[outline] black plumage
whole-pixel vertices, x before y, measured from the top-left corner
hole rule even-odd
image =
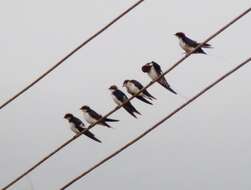
[[[123,87],[126,87],[128,93],[134,96],[138,99],[144,102],[145,103],[152,105],[152,103],[145,98],[147,98],[152,101],[153,97],[149,92],[148,93],[146,89],[141,92],[140,91],[144,88],[142,84],[136,80],[125,80],[123,84]]]
[[[71,125],[71,128],[74,133],[78,134],[84,131],[86,131],[83,134],[95,141],[101,143],[101,142],[97,137],[96,139],[95,135],[88,130],[85,129],[88,129],[84,127],[84,123],[81,120],[69,113],[68,113],[66,114],[65,114],[64,118],[68,120],[68,121]]]
[[[84,105],[86,106],[83,106],[79,109],[82,110],[84,112],[84,116],[88,123],[93,124],[100,120],[100,119],[104,117],[103,116],[99,114],[88,106]],[[113,128],[108,124],[105,122],[118,122],[119,120],[107,118],[105,118],[101,120],[98,124],[100,124],[109,128]]]
[[[137,88],[138,86],[138,90],[139,88],[140,90],[144,88],[144,86],[136,80],[130,80],[130,82],[134,83]],[[146,89],[141,92],[150,99],[157,99],[153,96],[152,96]]]
[[[188,53],[194,49],[202,43],[198,43],[198,42],[193,40],[188,37],[182,32],[177,32],[175,35],[180,39],[182,43],[180,43],[182,48],[187,52],[185,53]],[[206,52],[201,48],[212,48],[212,46],[210,44],[206,43],[202,45],[203,46],[199,48],[193,53],[197,53],[206,54]]]
[[[148,63],[143,66],[142,67],[142,71],[146,73],[150,76],[152,80],[156,80],[159,76],[163,74],[162,70],[160,66],[160,65],[153,61],[149,63]],[[162,86],[174,94],[176,94],[178,93],[171,88],[171,87],[168,83],[164,76],[162,76],[157,82]]]
[[[112,95],[114,100],[117,105],[121,105],[122,104],[128,100],[128,98],[122,91],[117,88],[118,87],[114,85],[109,88],[112,91]],[[137,118],[135,114],[136,113],[140,115],[142,114],[138,111],[136,109],[130,102],[130,101],[128,102],[124,105],[123,106],[124,109],[130,114],[134,117]]]

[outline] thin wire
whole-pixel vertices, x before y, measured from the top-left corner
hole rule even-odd
[[[249,57],[249,58],[228,72],[209,85],[183,104],[177,108],[172,112],[168,115],[162,119],[153,126],[140,135],[136,138],[131,141],[125,145],[108,156],[87,170],[83,173],[72,180],[61,188],[59,189],[62,190],[63,190],[67,188],[77,181],[103,164],[123,151],[141,139],[155,129],[160,125],[169,119],[197,99],[223,80],[232,74],[245,65],[250,61],[251,61],[251,57]]]
[[[122,13],[109,23],[94,34],[68,54],[53,66],[40,76],[23,89],[16,94],[5,102],[0,106],[0,110],[6,106],[17,98],[32,87],[33,86],[45,77],[59,66],[74,54],[78,51],[84,46],[94,39],[102,33],[116,22],[119,20],[128,13],[135,8],[145,0],[140,0],[134,4]]]
[[[229,27],[241,18],[251,11],[251,7],[250,7],[238,16],[236,17],[227,24],[221,28],[216,32],[199,45],[199,46],[179,60],[170,68],[156,79],[152,81],[142,89],[136,94],[133,96],[132,96],[126,101],[121,105],[116,107],[97,121],[97,122],[89,126],[86,130],[84,130],[80,133],[76,135],[67,141],[52,152],[46,156],[41,160],[26,171],[3,188],[2,189],[2,190],[6,190],[7,189],[25,176],[33,170],[44,162],[63,148],[69,144],[84,133],[86,131],[92,128],[97,124],[102,121],[102,120],[118,110],[127,103],[143,91],[152,85],[156,82],[162,77],[168,73],[176,67],[193,53],[198,49],[204,45],[206,43],[218,35]]]
[[[47,71],[35,80],[22,90],[8,100],[0,106],[0,110],[6,106],[17,98],[45,77],[65,61],[79,50],[102,33],[107,29],[112,26],[112,25],[139,5],[145,1],[143,0],[139,0],[134,4],[126,10],[123,12],[109,23],[98,31],[93,35],[76,48],[63,58],[57,63]],[[2,190],[6,190],[32,171],[33,170],[40,165],[49,158],[61,149],[70,143],[74,140],[81,135],[77,135],[67,141],[55,150],[46,156],[41,160],[26,171],[18,177],[5,186]]]

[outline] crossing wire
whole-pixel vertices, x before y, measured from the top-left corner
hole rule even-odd
[[[68,54],[54,65],[54,66],[49,69],[44,73],[38,77],[38,78],[31,82],[31,83],[16,94],[0,105],[0,110],[7,106],[7,105],[13,101],[21,95],[27,91],[37,83],[44,78],[50,73],[63,63],[69,58],[83,47],[102,33],[110,27],[124,16],[143,2],[144,2],[144,0],[140,0],[138,1],[114,19],[105,26],[98,31],[77,47]]]
[[[220,77],[215,81],[202,90],[197,94],[183,104],[177,108],[175,110],[159,121],[154,125],[143,133],[114,152],[93,166],[84,172],[80,175],[75,178],[59,189],[62,190],[66,189],[77,181],[96,169],[109,160],[116,156],[123,151],[141,139],[152,131],[158,127],[163,123],[169,119],[194,101],[207,92],[212,88],[229,76],[248,63],[251,59],[251,57],[249,57],[249,58],[225,74]]]
[[[251,11],[251,7],[250,7],[239,15],[233,19],[228,23],[222,27],[216,32],[209,37],[198,46],[192,51],[191,52],[187,54],[179,60],[172,66],[155,80],[153,80],[136,94],[132,96],[126,101],[121,105],[116,107],[93,124],[88,127],[87,129],[76,135],[64,143],[56,149],[43,158],[38,162],[19,176],[13,180],[3,188],[2,189],[2,190],[6,190],[32,171],[51,157],[69,144],[84,133],[86,131],[92,128],[97,124],[102,121],[102,120],[118,110],[127,103],[138,95],[143,91],[152,85],[156,82],[162,77],[171,71],[180,64],[192,54],[206,43],[213,39],[214,38],[240,19]]]

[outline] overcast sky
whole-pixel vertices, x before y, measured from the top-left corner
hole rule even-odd
[[[70,112],[83,120],[79,108],[83,105],[88,105],[103,115],[114,108],[115,104],[112,100],[108,88],[111,84],[115,84],[122,88],[122,82],[126,79],[137,79],[146,85],[150,80],[147,75],[141,72],[141,65],[154,60],[165,70],[184,55],[178,44],[178,40],[173,34],[181,31],[197,41],[202,41],[211,34],[250,6],[250,0],[241,0],[237,1],[219,0],[202,1],[196,0],[146,0],[145,2],[73,56],[41,82],[1,111],[0,124],[0,188],[5,185],[47,154],[74,135],[63,117],[65,113]],[[250,190],[251,153],[250,146],[251,141],[250,116],[251,108],[250,97],[251,65],[248,65],[229,78],[139,142],[69,188],[73,190],[92,189],[115,189],[126,190],[130,189],[161,190],[171,189],[192,190]],[[114,130],[99,126],[91,130],[104,142],[99,144],[83,136],[72,143],[13,187],[12,190],[29,190],[31,180],[35,190],[55,190],[151,126],[222,74],[250,56],[251,15],[249,14],[229,29],[210,42],[214,48],[207,51],[208,55],[194,55],[184,62],[167,76],[169,83],[181,96],[175,96],[157,84],[148,89],[157,99],[152,107],[133,99],[132,104],[143,114],[136,120],[122,109],[113,114],[112,118],[120,119],[119,123],[113,124]],[[60,59],[120,13],[133,4],[137,0],[53,0],[38,1],[34,0],[1,0],[0,14],[1,32],[0,38],[1,90],[0,102],[2,103],[54,64]]]

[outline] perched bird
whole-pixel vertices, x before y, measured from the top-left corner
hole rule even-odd
[[[142,66],[142,71],[148,74],[152,80],[155,80],[163,73],[161,69],[160,65],[153,61],[151,62],[146,64]],[[171,92],[175,94],[177,94],[170,86],[166,80],[164,76],[162,77],[158,80],[158,83],[164,87]]]
[[[179,43],[181,47],[186,53],[190,53],[192,51],[198,46],[201,44],[197,42],[192,40],[193,39],[188,38],[184,33],[180,32],[176,33],[175,36],[177,36],[179,40]],[[203,50],[202,48],[211,48],[213,47],[209,44],[205,43],[201,48],[197,49],[194,53],[199,53],[206,54]]]
[[[112,85],[109,89],[111,92],[112,97],[114,101],[117,105],[121,105],[128,100],[128,98],[122,91],[118,89],[116,85]],[[134,117],[137,118],[135,114],[136,113],[140,115],[141,115],[140,112],[138,112],[134,106],[130,103],[130,101],[128,102],[124,105],[123,106],[124,109],[130,114]]]
[[[95,137],[95,135],[88,130],[85,129],[88,129],[86,128],[85,128],[84,124],[81,120],[74,116],[70,113],[66,113],[68,114],[65,114],[64,118],[67,119],[70,124],[71,129],[74,133],[78,134],[83,131],[85,130],[87,131],[84,132],[83,134],[97,142],[101,143],[101,141]]]
[[[83,115],[85,119],[89,124],[93,124],[95,123],[102,118],[102,115],[99,114],[93,110],[88,106],[84,105],[86,106],[82,106],[80,109],[83,113]],[[107,122],[118,122],[119,120],[112,119],[108,118],[105,118],[98,123],[99,124],[105,126],[109,128],[113,128],[111,126],[106,123]]]
[[[123,87],[126,87],[128,93],[132,95],[136,95],[140,90],[144,88],[142,84],[136,80],[125,80],[123,83]],[[154,99],[157,99],[151,95],[147,90],[143,90],[141,93],[136,96],[136,98],[137,98],[142,101],[148,104],[152,104],[151,105],[153,104],[146,99],[147,98],[151,100]]]

